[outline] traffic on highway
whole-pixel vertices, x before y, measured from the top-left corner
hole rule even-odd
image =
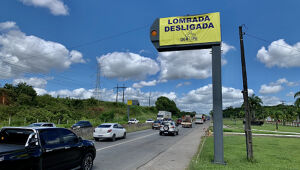
[[[79,169],[87,170],[94,169],[112,170],[125,169],[137,169],[156,157],[161,153],[165,151],[188,134],[192,132],[195,133],[192,128],[184,128],[176,121],[172,120],[170,113],[164,112],[158,113],[158,119],[152,122],[147,122],[152,124],[152,129],[143,130],[135,132],[127,133],[125,128],[121,125],[117,123],[104,123],[94,128],[92,136],[94,140],[87,140],[75,134],[77,130],[90,128],[90,123],[86,121],[80,121],[76,123],[68,129],[56,127],[54,123],[46,123],[44,122],[31,124],[25,127],[2,127],[0,133],[0,169]],[[189,120],[192,118],[188,116]],[[191,121],[190,123],[195,124]]]

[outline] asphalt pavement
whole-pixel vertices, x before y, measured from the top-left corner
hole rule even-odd
[[[128,133],[126,139],[120,139],[113,142],[109,141],[105,141],[95,142],[95,146],[97,151],[97,155],[94,161],[94,170],[134,170],[145,165],[147,163],[152,160],[157,156],[164,152],[173,145],[180,140],[184,136],[190,133],[194,128],[183,128],[179,127],[179,136],[159,136],[159,130],[154,130],[150,129],[131,133]],[[204,126],[202,125],[192,125],[195,126]]]

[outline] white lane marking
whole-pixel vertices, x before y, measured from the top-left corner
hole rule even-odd
[[[110,148],[123,144],[132,142],[146,137],[156,134],[159,134],[157,133],[154,133],[147,135],[136,138],[125,142],[120,143],[113,145],[98,149],[95,151],[99,151]]]

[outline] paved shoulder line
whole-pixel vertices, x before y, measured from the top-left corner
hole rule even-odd
[[[155,134],[159,134],[157,133],[153,133],[148,135],[143,136],[130,140],[120,143],[113,145],[108,146],[103,148],[98,149],[95,151],[99,151],[110,148],[120,145],[132,142],[137,140],[142,139]]]

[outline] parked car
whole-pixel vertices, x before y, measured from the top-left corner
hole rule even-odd
[[[74,129],[85,128],[92,127],[92,124],[88,121],[78,121],[78,122],[72,125],[71,128]]]
[[[42,127],[3,127],[0,131],[0,169],[6,170],[31,169],[70,169],[79,168],[87,170],[92,169],[94,159],[96,155],[95,147],[93,141],[84,140],[69,130],[64,128]]]
[[[182,119],[180,118],[179,117],[176,121],[176,124],[179,125],[182,123]]]
[[[54,123],[40,122],[38,123],[33,123],[27,126],[30,127],[56,127]]]
[[[162,121],[158,120],[157,120],[153,122],[152,125],[152,129],[160,129],[160,128]]]
[[[178,127],[175,124],[175,122],[163,122],[162,126],[161,124],[159,135],[166,135],[170,134],[174,136],[177,135],[178,135],[179,131]]]
[[[146,123],[153,123],[155,121],[151,119],[149,119],[144,122]]]
[[[138,120],[134,118],[135,119],[130,119],[128,122],[128,124],[135,124],[139,123],[139,120]]]
[[[121,138],[125,139],[126,137],[126,129],[122,126],[120,124],[114,123],[104,123],[95,128],[93,135],[95,141],[99,141],[101,139],[110,139],[115,142],[116,138]]]

